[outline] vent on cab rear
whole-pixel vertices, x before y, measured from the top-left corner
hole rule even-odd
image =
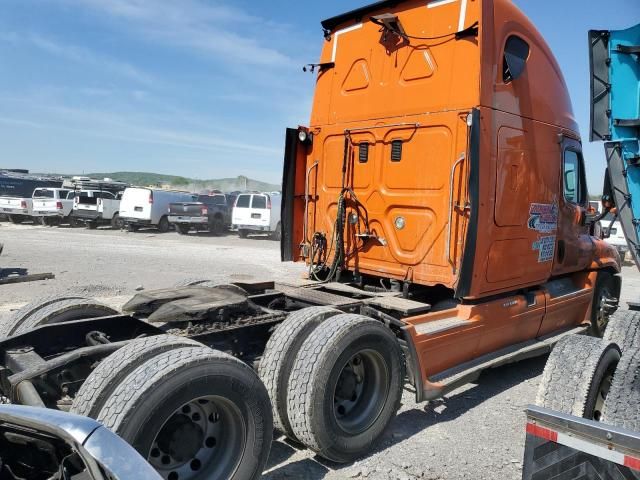
[[[391,146],[391,161],[394,162],[400,162],[402,158],[402,140],[393,140]]]
[[[369,152],[369,143],[367,142],[363,142],[359,144],[359,162],[362,163],[366,163],[368,162]]]

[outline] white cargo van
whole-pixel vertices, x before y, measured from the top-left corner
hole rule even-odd
[[[169,230],[170,226],[168,219],[169,204],[172,203],[193,201],[198,196],[187,192],[137,187],[130,187],[125,190],[120,205],[120,220],[126,226],[129,231],[135,231],[142,227],[157,227],[160,232],[165,232]]]
[[[32,215],[35,221],[47,226],[58,225],[71,214],[73,207],[73,198],[69,195],[73,193],[72,189],[58,188],[38,188],[34,190],[32,202],[33,208]]]
[[[238,195],[233,209],[232,218],[232,230],[238,231],[240,237],[245,238],[250,234],[267,234],[276,240],[280,240],[281,236],[281,194],[253,193],[243,193]]]
[[[628,251],[629,253],[629,248],[621,223],[615,215],[611,213],[607,213],[607,214],[602,221],[603,232],[605,237],[605,241],[614,247],[615,247],[619,254],[622,262],[625,262]]]

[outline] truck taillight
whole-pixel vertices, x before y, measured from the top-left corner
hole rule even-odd
[[[56,209],[61,210],[63,209],[63,205],[62,202],[58,201],[57,203],[56,201]]]
[[[149,204],[153,204],[154,202],[153,195],[153,191],[150,191],[149,196]]]
[[[27,207],[27,202],[23,200],[22,202],[21,200],[21,208],[26,209]]]
[[[100,197],[97,202],[98,206],[101,206],[102,204],[102,200]]]
[[[208,208],[206,206],[202,206],[201,209],[201,215],[203,216],[207,216],[208,214]]]
[[[74,198],[74,203],[77,204],[79,203],[79,198],[80,197],[76,196]]]
[[[271,199],[270,196],[267,196],[267,209],[269,209],[270,210],[272,205],[271,203]]]

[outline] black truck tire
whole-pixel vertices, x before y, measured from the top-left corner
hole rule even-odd
[[[39,326],[50,324],[67,322],[77,320],[102,317],[104,316],[117,315],[119,312],[106,305],[93,300],[81,299],[70,299],[53,303],[42,308],[27,317],[17,325],[13,325],[11,335],[16,335],[24,333]]]
[[[247,238],[249,233],[247,230],[241,229],[237,231],[240,238],[245,239]]]
[[[216,236],[221,236],[224,232],[224,220],[222,216],[218,215],[212,218],[209,223],[209,232]]]
[[[631,348],[640,348],[640,312],[623,310],[618,310],[610,319],[607,327],[604,333],[603,340],[609,342],[617,344],[623,352]]]
[[[166,233],[170,230],[170,225],[167,217],[165,216],[164,216],[160,218],[157,228],[160,233]]]
[[[140,227],[137,225],[131,224],[127,224],[126,226],[126,230],[129,232],[136,232],[138,231]]]
[[[288,400],[288,415],[292,429],[297,439],[324,458],[336,462],[349,462],[367,453],[393,420],[400,405],[405,373],[404,357],[396,337],[385,325],[380,322],[361,315],[341,314],[330,318],[319,325],[309,336],[300,349],[290,374]]]
[[[610,318],[614,311],[605,304],[612,299],[618,299],[620,294],[620,279],[609,272],[605,271],[600,271],[597,275],[592,304],[590,321],[591,323],[591,335],[598,337],[602,337],[605,331]]]
[[[22,224],[25,219],[26,218],[22,215],[8,215],[8,218],[11,223],[18,224]]]
[[[303,343],[314,329],[328,318],[343,313],[335,308],[320,306],[316,306],[299,310],[290,314],[285,321],[280,324],[269,339],[259,365],[258,373],[266,387],[271,400],[275,428],[289,437],[296,440],[287,413],[287,396],[290,374],[297,355]]]
[[[55,303],[57,303],[68,300],[80,300],[91,301],[85,297],[74,295],[53,295],[51,296],[43,297],[35,300],[25,305],[12,314],[5,322],[0,323],[0,338],[13,335],[14,331],[32,315],[44,308]]]
[[[114,230],[118,230],[122,229],[123,225],[123,223],[121,219],[120,218],[119,213],[115,213],[112,218],[110,224],[111,222],[111,228]]]
[[[271,239],[277,241],[281,241],[282,233],[282,229],[281,224],[279,221],[277,225],[276,224],[276,228],[271,234]]]
[[[257,375],[250,367],[230,355],[204,347],[186,347],[163,352],[142,363],[119,384],[105,403],[97,419],[132,445],[165,478],[185,480],[200,479],[256,479],[260,477],[267,461],[273,436],[271,410],[267,393]]]
[[[105,403],[119,384],[134,370],[149,359],[165,351],[184,347],[205,346],[199,342],[185,338],[171,335],[159,335],[155,336],[137,339],[132,341],[107,357],[95,368],[84,382],[75,397],[70,412],[81,415],[96,418]]]
[[[175,227],[179,235],[187,235],[189,232],[191,228],[190,225],[186,224],[175,224]]]
[[[601,418],[604,401],[612,380],[613,374],[620,359],[620,351],[617,345],[604,342],[598,338],[581,335],[568,335],[560,340],[553,349],[546,364],[536,398],[536,404],[543,407],[580,417],[597,420]]]
[[[604,409],[602,419],[604,423],[637,432],[640,430],[640,348],[635,349],[629,349],[624,352],[614,375],[612,384],[604,404]]]

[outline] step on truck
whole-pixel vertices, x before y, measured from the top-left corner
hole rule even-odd
[[[166,479],[255,478],[261,475],[272,439],[272,428],[330,461],[349,462],[368,453],[394,419],[405,387],[420,401],[435,399],[477,378],[484,369],[547,353],[561,338],[577,332],[601,336],[621,293],[620,260],[617,250],[593,234],[598,217],[589,206],[580,138],[563,76],[547,44],[529,20],[508,0],[434,2],[385,0],[323,21],[320,61],[305,68],[317,77],[310,125],[287,130],[283,177],[281,257],[285,261],[305,262],[309,278],[302,280],[215,284],[199,278],[171,288],[138,293],[119,311],[74,295],[46,299],[23,307],[0,331],[0,391],[13,402],[70,411],[96,418],[132,444]]]

